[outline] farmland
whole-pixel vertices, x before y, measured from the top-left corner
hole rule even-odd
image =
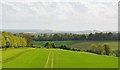
[[[2,62],[1,64],[2,59],[1,55],[2,57],[2,49],[0,49],[0,70],[2,67]]]
[[[42,39],[41,36],[41,35],[37,37],[30,34],[14,34],[7,32],[3,32],[2,43],[2,67],[5,68],[117,68],[118,66],[118,57],[119,55],[117,53],[118,46],[118,42],[116,39],[112,39],[109,35],[110,34],[112,33],[107,34],[105,34],[109,36],[104,41],[101,37],[100,40],[96,39],[97,37],[92,38],[92,40],[90,36],[88,39],[88,37],[83,40],[78,40],[81,39],[86,36],[84,35],[70,35],[74,37],[68,38],[68,34],[64,36],[63,37],[64,40],[61,41],[59,38],[59,34],[55,35],[57,34],[52,35],[52,37],[45,34],[45,35],[42,35]],[[80,37],[81,38],[76,38],[76,37]],[[103,44],[106,43],[108,44]],[[90,45],[93,44],[95,45]],[[91,34],[89,35],[91,36]],[[50,41],[51,40],[53,41]]]
[[[70,51],[58,49],[51,49],[39,48],[41,49],[37,48],[24,48],[14,49],[10,48],[6,50],[2,50],[2,60],[3,62],[2,67],[5,68],[117,68],[118,66],[118,58],[116,57],[103,55],[99,55],[91,53],[83,52]]]
[[[102,44],[106,43],[110,45],[111,46],[113,50],[117,50],[118,48],[118,41],[51,41],[49,42],[53,42],[57,45],[55,46],[66,45],[69,47],[73,48],[77,48],[81,50],[85,50],[89,48],[91,44],[98,44],[96,45],[101,44]],[[40,46],[43,47],[44,46],[46,41],[36,41],[35,44],[36,46]],[[47,42],[48,42],[48,41],[47,40]]]

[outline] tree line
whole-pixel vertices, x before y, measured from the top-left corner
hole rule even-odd
[[[120,57],[120,51],[118,50],[113,51],[111,46],[108,44],[101,44],[97,45],[95,44],[91,44],[91,46],[87,49],[89,50],[84,50],[84,52],[88,52],[97,54],[102,55],[108,55],[106,56],[112,55],[113,57],[113,55],[117,57]],[[81,50],[77,48],[73,48],[66,46],[68,45],[64,45],[56,46],[57,45],[53,42],[46,42],[44,46],[44,47],[49,49],[50,48],[57,48],[67,50],[76,51],[80,52]]]
[[[87,51],[88,52],[94,53],[102,55],[110,55],[112,52],[112,47],[111,47],[107,44],[102,44],[104,45],[99,44],[99,45],[92,44]]]
[[[80,51],[80,49],[68,47],[69,46],[65,45],[55,46],[57,45],[53,42],[46,42],[44,46],[46,48],[57,48],[67,50],[76,51]]]
[[[112,32],[106,33],[99,32],[101,33],[99,33],[95,32],[97,33],[83,34],[77,34],[67,33],[61,34],[63,33],[49,34],[41,34],[37,35],[35,34],[33,35],[33,39],[36,41],[61,41],[74,40],[118,40],[118,35],[120,35],[120,34],[116,33],[110,33]]]
[[[33,42],[32,35],[28,34],[13,34],[9,32],[0,32],[0,36],[1,46],[3,48],[8,48],[12,47],[16,48],[25,47],[32,47],[33,46]]]

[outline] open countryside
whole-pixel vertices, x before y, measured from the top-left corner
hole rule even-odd
[[[71,51],[56,49],[40,49],[26,48],[22,49],[24,48],[20,49],[9,49],[1,51],[3,52],[2,56],[3,54],[3,64],[3,68],[117,68],[118,66],[118,58],[116,57],[110,56],[100,55],[84,52],[79,52]]]
[[[91,34],[81,35],[83,34],[52,34],[52,36],[48,34],[43,34],[41,37],[41,35],[25,33],[13,34],[9,32],[2,32],[2,68],[52,68],[50,69],[55,68],[118,68],[118,56],[119,58],[118,49],[118,45],[119,41],[116,40],[118,39],[116,35],[112,33],[105,33],[107,34],[101,33],[96,33],[92,35],[93,39],[92,37],[91,39]],[[107,35],[107,39],[103,40],[104,39],[100,40],[104,36],[101,34]],[[101,35],[97,41],[94,37],[95,35],[98,36]],[[73,37],[68,37],[70,35]],[[64,35],[65,36],[60,36],[60,35]],[[61,37],[63,38],[60,38]]]
[[[3,70],[28,70],[42,70],[40,69],[47,70],[69,70],[67,69],[74,70],[108,70],[118,70],[119,68],[119,64],[118,64],[120,56],[120,49],[119,45],[120,41],[120,32],[118,29],[118,9],[120,6],[118,7],[118,0],[43,0],[4,0],[0,1],[0,7],[1,11],[0,15],[2,16],[0,20],[4,22],[1,22],[0,35],[0,69],[3,68]]]

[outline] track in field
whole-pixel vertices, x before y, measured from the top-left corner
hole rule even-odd
[[[48,57],[46,61],[45,70],[48,70],[46,69],[50,67],[49,66],[48,63],[50,62],[49,58],[50,60],[50,56],[52,56],[51,65],[51,70],[53,69],[53,52],[50,51],[48,55]]]

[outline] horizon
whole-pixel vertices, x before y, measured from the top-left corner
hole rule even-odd
[[[93,33],[94,35],[97,31],[97,33],[102,33],[100,32],[105,33],[110,33],[108,32],[114,33],[118,33],[118,31],[104,31],[94,30],[90,30],[76,31],[61,31],[51,30],[47,30],[33,29],[21,29],[23,30],[19,29],[13,29],[9,30],[0,30],[2,32],[6,31],[4,32],[10,32],[14,34],[15,33],[31,33],[35,34],[33,33],[38,34],[46,34],[44,33],[49,34],[54,34],[58,33],[63,34],[65,33],[70,34],[68,33],[77,34],[88,34]]]
[[[56,30],[44,29],[0,29],[1,30],[7,31],[10,30],[35,30],[48,31],[66,31],[64,32],[69,31],[102,31],[100,32],[109,31],[119,31],[117,30]]]

